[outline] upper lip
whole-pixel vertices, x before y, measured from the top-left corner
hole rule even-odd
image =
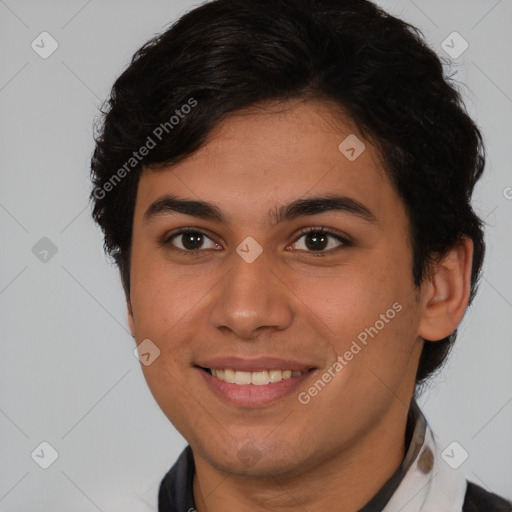
[[[266,370],[291,370],[305,372],[315,367],[314,365],[293,359],[287,359],[271,357],[244,358],[232,356],[217,356],[200,360],[195,365],[205,368],[214,369],[230,369],[251,372],[256,372]]]

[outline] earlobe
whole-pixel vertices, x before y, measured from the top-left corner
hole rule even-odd
[[[471,274],[473,254],[473,241],[467,237],[463,237],[460,241],[455,244],[435,265],[430,279],[422,285],[423,305],[423,311],[418,330],[418,335],[428,341],[438,341],[450,335],[457,327],[462,319],[469,301],[471,285]]]

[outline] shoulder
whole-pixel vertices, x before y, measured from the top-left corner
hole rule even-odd
[[[487,491],[481,487],[471,482],[468,482],[462,512],[512,512],[512,503],[497,495]]]

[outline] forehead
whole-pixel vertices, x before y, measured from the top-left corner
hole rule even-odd
[[[140,179],[137,202],[138,206],[149,204],[165,193],[208,201],[219,205],[227,214],[232,213],[241,221],[259,220],[271,222],[276,206],[312,196],[343,195],[365,204],[378,211],[402,208],[401,202],[384,170],[379,153],[372,143],[362,137],[351,120],[338,108],[329,103],[314,101],[296,101],[260,105],[229,115],[211,131],[205,144],[196,152],[178,164],[157,170],[145,169]]]

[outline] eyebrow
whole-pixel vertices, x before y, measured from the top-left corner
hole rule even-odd
[[[290,221],[302,216],[309,216],[331,211],[345,212],[355,216],[367,222],[373,223],[377,222],[377,218],[370,209],[360,202],[350,197],[337,195],[331,196],[311,197],[294,201],[289,204],[269,211],[268,214],[272,223],[276,224],[286,221]],[[144,215],[144,222],[149,222],[155,217],[167,214],[178,213],[189,215],[202,219],[215,221],[221,223],[228,224],[229,220],[217,206],[211,203],[204,201],[185,199],[170,195],[165,195],[152,203],[147,209]]]

